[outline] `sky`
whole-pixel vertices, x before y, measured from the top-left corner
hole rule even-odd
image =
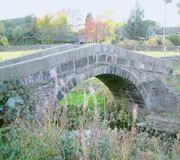
[[[110,10],[114,11],[114,12],[111,17],[112,18],[117,22],[122,22],[128,18],[130,14],[130,12],[135,5],[137,1],[144,10],[145,15],[145,19],[147,19],[154,20],[158,22],[163,26],[164,24],[164,1],[162,0],[0,0],[0,20],[7,19],[23,17],[27,15],[33,14],[38,17],[41,18],[47,13],[52,13],[50,14],[54,15],[59,11],[62,9],[68,9],[66,8],[77,10],[79,10],[82,16],[83,21],[88,13],[90,12],[95,16],[99,15],[108,10]],[[173,0],[172,3],[167,4],[167,26],[171,27],[176,26],[180,23],[180,14],[178,14],[178,9],[176,5],[179,0]]]

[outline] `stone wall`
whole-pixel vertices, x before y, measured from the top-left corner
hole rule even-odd
[[[80,47],[78,46],[80,45],[68,44],[64,44],[66,45],[61,45],[49,48],[35,52],[23,55],[24,56],[15,57],[15,58],[3,61],[0,62],[0,67],[8,65],[13,65],[11,64],[19,63],[24,61],[33,60],[31,59],[41,58],[45,56],[52,55],[50,54],[58,53],[63,51],[72,49]]]

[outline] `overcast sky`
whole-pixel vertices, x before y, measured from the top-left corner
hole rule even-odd
[[[149,19],[154,20],[161,23],[162,27],[164,24],[164,1],[162,0],[0,0],[0,20],[5,19],[9,19],[14,18],[23,17],[32,13],[41,18],[42,17],[47,13],[55,14],[60,10],[66,8],[75,9],[80,11],[84,19],[89,11],[95,15],[101,14],[108,10],[112,10],[116,12],[112,15],[112,18],[116,21],[121,22],[126,19],[127,19],[129,15],[131,10],[134,6],[136,2],[140,3],[141,8],[143,8],[145,12],[145,19]],[[176,6],[178,0],[173,0],[173,2],[167,5],[167,26],[177,26],[180,22],[180,15],[178,15],[178,9]]]

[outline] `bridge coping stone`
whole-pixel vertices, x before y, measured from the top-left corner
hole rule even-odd
[[[148,64],[156,67],[156,72],[167,74],[172,67],[172,63],[166,60],[157,59],[153,57],[148,56],[135,53],[132,52],[121,48],[112,46],[112,45],[99,44],[95,44],[93,45],[80,47],[80,48],[71,49],[67,51],[63,51],[61,52],[55,53],[41,57],[38,57],[34,59],[32,59],[9,65],[0,67],[0,81],[10,78],[10,77],[28,75],[42,70],[47,68],[51,68],[60,64],[66,63],[70,61],[74,61],[72,62],[75,63],[80,60],[84,61],[83,60],[83,59],[88,62],[81,62],[87,64],[85,65],[89,65],[89,57],[91,56],[96,57],[96,63],[104,62],[107,64],[109,63],[107,57],[114,57],[116,62],[112,64],[122,65],[126,65],[126,67],[131,67],[130,65],[130,61],[134,61],[135,68],[136,67],[142,69],[146,69],[150,71],[152,70],[151,67],[148,67]],[[104,54],[104,58],[99,60],[99,57],[103,56]],[[118,63],[118,59],[121,60],[122,64]],[[118,51],[118,54],[115,53],[115,51]],[[145,66],[144,64],[146,64],[146,68]],[[43,50],[42,52],[39,53],[43,53]]]
[[[7,60],[3,61],[0,62],[0,67],[3,67],[4,66],[13,64],[18,63],[25,61],[26,61],[37,58],[49,55],[54,53],[61,52],[65,50],[68,50],[79,47],[79,45],[67,44],[63,45],[53,47],[38,51],[24,55],[17,57]]]

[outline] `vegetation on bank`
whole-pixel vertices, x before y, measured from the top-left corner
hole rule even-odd
[[[86,159],[84,160],[95,159],[120,159],[124,160],[133,159],[160,159],[175,160],[180,158],[179,151],[180,153],[180,144],[178,140],[176,140],[176,136],[172,136],[165,133],[159,133],[147,128],[148,129],[142,131],[135,127],[136,115],[127,112],[126,109],[129,105],[125,101],[118,106],[114,103],[111,95],[108,89],[103,84],[103,83],[94,78],[87,81],[80,86],[78,86],[68,94],[53,113],[50,105],[45,114],[40,116],[31,114],[31,119],[24,118],[18,114],[8,125],[1,126],[0,131],[0,159],[4,160],[9,159],[29,160],[50,159],[65,160]],[[12,90],[10,93],[20,93],[25,96],[27,93],[17,84],[13,88],[9,82],[10,86],[6,84],[6,88],[11,86]],[[8,96],[4,94],[0,96],[4,98]],[[130,120],[130,115],[132,115]]]
[[[0,158],[3,160],[8,159],[31,160],[37,160],[42,159],[46,160],[50,159],[61,160],[72,160],[83,159],[87,160],[92,159],[106,159],[104,160],[113,159],[127,160],[130,159],[150,159],[154,160],[158,159],[175,160],[179,159],[179,152],[180,146],[179,142],[172,138],[162,138],[168,136],[166,135],[152,136],[151,133],[145,132],[137,132],[134,127],[130,132],[123,130],[119,130],[115,129],[113,130],[107,126],[108,121],[104,121],[101,124],[97,118],[99,116],[94,113],[93,121],[89,122],[88,119],[83,119],[83,116],[79,118],[80,123],[75,131],[69,131],[67,123],[66,114],[64,113],[60,118],[60,124],[55,123],[57,118],[48,112],[47,113],[42,121],[38,120],[38,117],[34,117],[33,121],[23,121],[20,119],[18,120],[8,128],[4,128],[0,130],[2,136],[0,138]]]

